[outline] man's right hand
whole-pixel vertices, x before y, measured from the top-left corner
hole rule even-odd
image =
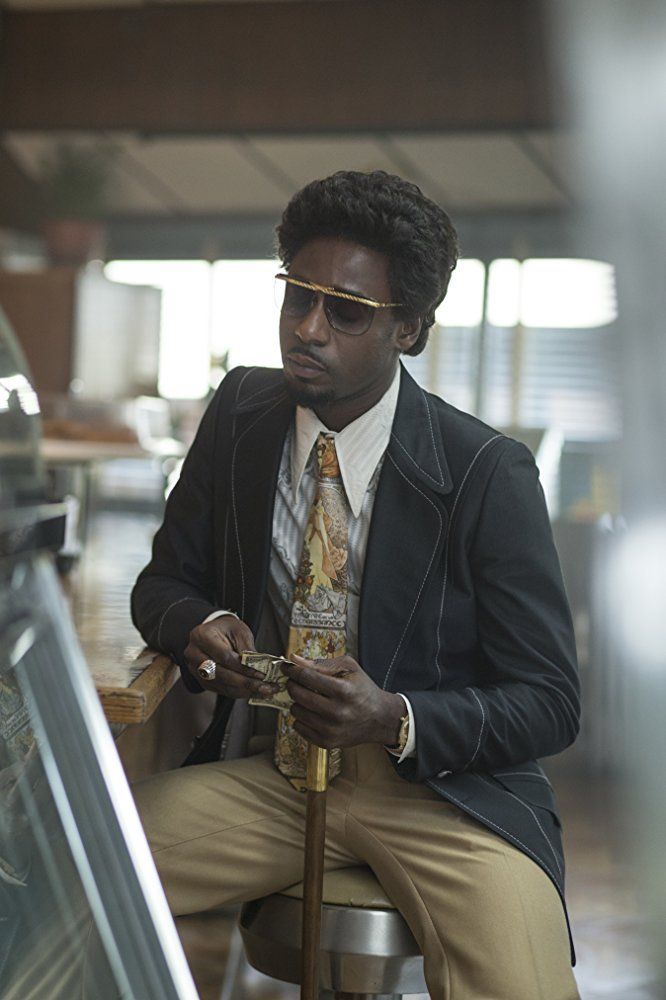
[[[241,666],[240,651],[255,649],[253,634],[248,626],[233,615],[224,615],[195,627],[190,634],[190,641],[185,651],[188,668],[203,688],[231,698],[269,697],[278,690],[277,685],[264,683],[261,672]],[[213,680],[207,681],[201,678],[197,671],[198,666],[207,658],[216,662],[216,674]]]

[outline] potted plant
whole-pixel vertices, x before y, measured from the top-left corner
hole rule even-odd
[[[117,148],[109,144],[93,146],[62,142],[57,144],[42,158],[40,176],[46,213],[43,228],[48,254],[52,263],[79,265],[104,254],[105,230],[102,218],[108,204],[108,192],[113,162],[117,154]]]

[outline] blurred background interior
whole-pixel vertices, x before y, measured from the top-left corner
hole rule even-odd
[[[657,750],[650,747],[650,707],[662,703],[656,685],[639,699],[640,678],[617,636],[618,607],[607,593],[617,547],[634,515],[655,516],[644,491],[664,486],[657,428],[664,411],[658,302],[645,301],[663,278],[663,171],[663,144],[641,142],[664,119],[655,96],[665,84],[664,15],[658,3],[541,4],[523,0],[293,0],[161,4],[104,0],[10,0],[0,8],[0,305],[28,360],[43,417],[42,449],[52,496],[68,503],[67,532],[58,562],[85,653],[99,687],[115,685],[115,672],[141,649],[128,618],[128,593],[205,405],[226,371],[236,365],[279,365],[272,231],[288,198],[307,181],[340,169],[383,169],[414,181],[451,214],[464,251],[425,352],[405,364],[423,386],[529,444],[537,457],[574,616],[584,695],[583,729],[576,746],[545,764],[557,788],[564,816],[578,979],[583,1000],[659,998],[658,895],[648,890],[663,878],[641,798],[623,792]],[[178,763],[201,720],[176,719],[177,684],[148,723],[126,729],[117,742],[130,778]],[[180,928],[202,997],[218,997],[226,946],[210,947],[194,919]],[[248,973],[248,997],[292,997],[295,991]],[[630,52],[647,89],[626,100],[638,77],[616,71]],[[637,725],[632,712],[642,713],[644,742],[628,747],[625,733]],[[643,578],[641,594],[655,594],[642,575],[643,550],[625,565]],[[653,455],[652,479],[642,489],[640,459]],[[664,659],[649,668],[647,684],[657,685]],[[652,401],[651,419],[638,417],[642,395]]]

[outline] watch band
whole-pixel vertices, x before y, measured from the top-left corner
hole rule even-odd
[[[409,715],[407,712],[400,720],[400,727],[398,737],[398,741],[396,745],[388,748],[391,751],[402,754],[406,747],[409,735]]]

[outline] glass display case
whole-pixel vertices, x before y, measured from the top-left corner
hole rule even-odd
[[[0,312],[0,996],[5,1000],[69,1000],[73,997],[190,1000],[196,993],[126,780],[77,639],[53,565],[52,550],[61,543],[64,511],[61,505],[47,503],[39,454],[39,409],[26,368],[5,319]]]

